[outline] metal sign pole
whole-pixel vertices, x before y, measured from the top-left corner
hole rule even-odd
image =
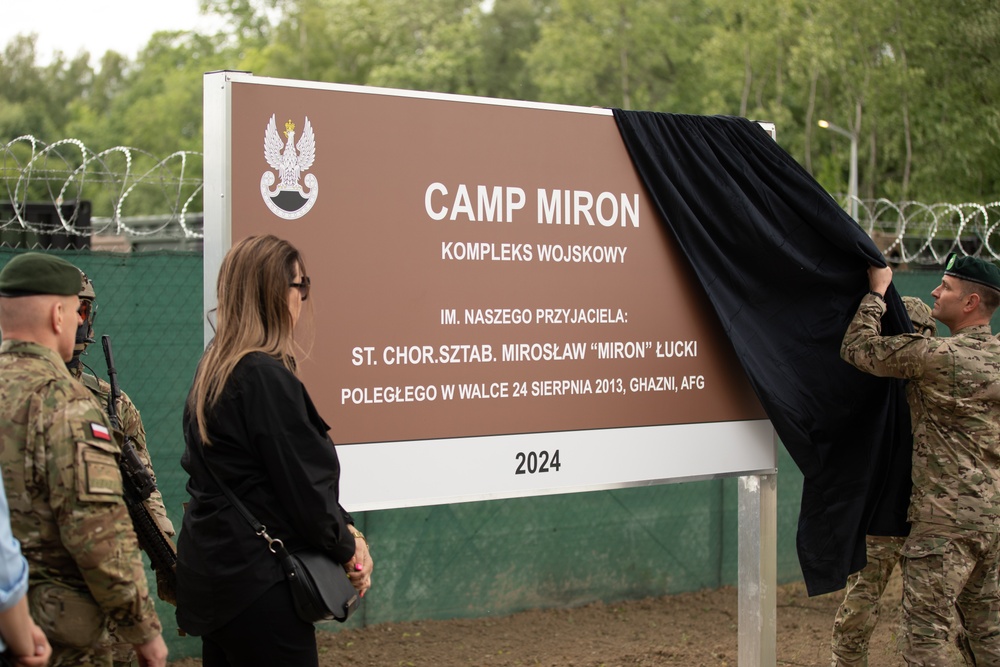
[[[776,474],[740,476],[738,485],[738,667],[774,667],[776,663]]]

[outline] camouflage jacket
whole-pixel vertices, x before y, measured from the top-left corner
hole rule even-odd
[[[121,391],[116,407],[120,426],[123,435],[132,439],[136,452],[155,481],[156,477],[147,445],[145,431],[139,411],[126,393]],[[167,537],[175,536],[175,530],[167,514],[161,493],[158,488],[143,502],[160,529]],[[111,388],[109,383],[88,373],[82,373],[78,378],[94,395],[106,410]]]
[[[882,299],[869,295],[864,298],[842,341],[841,356],[857,368],[877,376],[909,379],[908,395],[913,427],[912,491],[908,516],[909,521],[952,525],[956,528],[1000,532],[1000,340],[992,334],[988,325],[969,327],[950,337],[925,338],[917,334],[880,336],[880,319],[886,309]]]
[[[30,565],[30,586],[48,582],[90,595],[126,642],[143,644],[162,632],[146,582],[144,567],[128,513],[122,498],[122,483],[115,456],[119,450],[105,415],[89,391],[74,379],[56,352],[35,343],[7,339],[0,346],[0,466],[10,507],[12,529]]]

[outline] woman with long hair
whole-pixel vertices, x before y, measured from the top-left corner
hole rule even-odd
[[[361,596],[370,587],[372,564],[366,541],[339,502],[339,460],[325,424],[296,373],[294,332],[311,288],[300,253],[288,242],[269,235],[247,237],[232,247],[222,262],[217,283],[217,329],[196,371],[183,416],[186,449],[180,462],[189,475],[187,489],[190,495],[178,541],[177,589],[177,618],[179,627],[189,634],[202,637],[204,667],[292,666],[305,667],[319,665],[314,627],[295,616],[290,588],[276,556],[225,496],[217,481],[229,487],[246,508],[291,552],[304,548],[320,549],[343,564]]]

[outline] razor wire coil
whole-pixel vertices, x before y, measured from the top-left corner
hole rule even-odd
[[[32,135],[22,135],[0,146],[0,204],[9,203],[9,212],[0,213],[0,230],[14,228],[43,233],[54,231],[52,226],[29,221],[22,215],[28,201],[53,203],[62,232],[73,235],[127,234],[138,237],[173,231],[190,240],[204,238],[200,227],[192,222],[201,219],[201,212],[192,210],[203,193],[201,152],[177,150],[162,159],[135,147],[117,146],[100,151],[91,150],[79,139],[67,138],[48,145]],[[871,200],[857,199],[858,224],[873,238],[881,251],[893,262],[916,265],[940,265],[951,252],[1000,262],[1000,200],[989,203],[927,203],[916,201],[893,202],[883,198]],[[80,201],[92,200],[94,208],[89,229],[76,226]],[[129,220],[156,217],[157,225],[130,225]],[[842,197],[842,204],[846,210],[850,201]]]
[[[0,146],[0,180],[3,184],[0,202],[10,204],[10,212],[0,215],[0,230],[13,228],[42,233],[57,231],[72,235],[87,236],[106,234],[153,235],[172,227],[180,230],[184,238],[203,238],[201,231],[190,224],[197,214],[190,208],[202,192],[202,154],[194,151],[177,151],[163,158],[134,147],[117,146],[96,152],[79,140],[70,138],[47,144],[30,135],[22,135]],[[23,214],[28,202],[52,203],[61,229],[28,220]],[[94,202],[94,211],[89,228],[80,228],[76,225],[80,204],[84,199]],[[129,226],[129,219],[154,215],[163,221],[158,226]]]

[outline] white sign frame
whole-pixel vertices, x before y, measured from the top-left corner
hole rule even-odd
[[[354,444],[337,449],[345,472],[341,484],[342,503],[353,511],[373,510],[586,491],[739,476],[739,665],[775,665],[776,492],[777,440],[770,420],[747,421],[574,431],[435,440]],[[221,262],[232,241],[232,85],[251,84],[452,101],[459,104],[512,106],[580,114],[612,115],[611,110],[326,83],[256,77],[246,72],[207,72],[204,81],[204,311],[214,309],[216,279]],[[515,456],[559,450],[561,467],[558,474],[514,475]],[[206,320],[205,343],[213,333]],[[773,125],[764,125],[773,134]]]

